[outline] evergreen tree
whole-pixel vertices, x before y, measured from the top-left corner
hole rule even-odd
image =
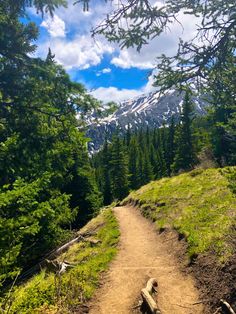
[[[193,166],[196,162],[196,158],[194,150],[192,131],[193,108],[193,104],[190,98],[190,92],[187,90],[185,94],[179,127],[179,131],[176,138],[176,154],[174,160],[173,167],[173,171],[176,172],[180,170],[189,170],[193,168]]]
[[[210,85],[211,105],[211,110],[208,117],[212,124],[211,129],[211,135],[214,153],[218,162],[222,167],[228,164],[232,165],[236,165],[236,132],[235,130],[236,120],[236,66],[235,47],[227,54],[223,69],[220,65],[218,60],[212,68]]]
[[[153,169],[151,164],[150,159],[149,153],[147,147],[144,148],[143,159],[143,180],[142,184],[146,184],[152,180],[154,178],[153,173]]]
[[[111,190],[113,199],[117,199],[120,200],[127,196],[129,190],[128,169],[128,159],[127,154],[121,140],[120,140],[118,136],[115,136],[112,142],[111,152],[110,167],[110,168]]]
[[[87,141],[83,133],[78,130],[77,111],[94,106],[94,100],[86,92],[82,85],[72,82],[63,68],[55,63],[50,50],[45,61],[38,58],[32,58],[28,55],[34,51],[35,47],[32,43],[37,38],[38,30],[34,23],[22,23],[21,18],[25,16],[25,7],[34,5],[38,11],[53,14],[54,9],[65,2],[64,0],[16,1],[5,0],[0,2],[0,50],[0,177],[0,284],[7,283],[12,279],[25,267],[29,267],[48,251],[65,239],[70,233],[70,226],[76,221],[76,227],[85,222],[86,218],[94,213],[101,204],[101,196],[97,189],[93,171],[90,166],[87,151]]]
[[[103,189],[104,205],[107,205],[111,203],[112,201],[111,182],[110,175],[110,171],[109,167],[110,163],[110,154],[109,152],[108,143],[106,139],[105,142],[103,150],[103,156],[102,161],[103,165],[102,170],[103,168]]]
[[[145,183],[144,174],[144,159],[143,152],[139,149],[137,157],[137,172],[138,170],[137,177],[137,186],[140,187]]]
[[[167,175],[166,160],[165,161],[164,151],[162,147],[160,146],[157,151],[157,155],[156,160],[157,160],[156,165],[156,178],[161,178]]]
[[[138,147],[137,140],[136,136],[132,136],[130,141],[129,150],[129,169],[130,187],[132,189],[137,189],[139,185],[138,184],[138,166],[137,162],[138,152],[139,151]]]
[[[166,156],[167,156],[166,161],[167,173],[169,177],[171,174],[171,166],[173,163],[174,162],[175,150],[174,140],[175,136],[175,125],[174,118],[172,115],[170,123],[168,130],[167,139],[167,151]]]
[[[157,153],[155,149],[153,144],[151,144],[150,147],[150,152],[149,150],[150,157],[150,161],[153,171],[153,176],[156,180],[157,176],[157,171],[158,173],[157,166]]]

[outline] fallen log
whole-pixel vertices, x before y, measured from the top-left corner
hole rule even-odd
[[[80,235],[57,249],[51,252],[47,255],[47,259],[50,260],[52,260],[59,256],[62,253],[68,250],[70,246],[71,246],[76,243],[81,242],[88,242],[93,246],[97,245],[97,244],[101,243],[101,240],[99,240],[92,238],[86,238],[92,235],[91,233],[87,233],[86,236],[87,237]]]
[[[153,298],[152,295],[153,292],[157,292],[157,284],[158,286],[156,279],[152,278],[148,280],[146,287],[141,290],[141,294],[143,301],[148,307],[152,314],[159,314],[161,313],[158,308],[157,304]]]
[[[83,237],[79,235],[79,236],[68,242],[62,246],[48,254],[47,259],[51,260],[55,258],[62,253],[68,250],[69,247],[78,242],[83,240],[84,239]]]

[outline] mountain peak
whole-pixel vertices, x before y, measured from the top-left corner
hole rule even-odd
[[[174,116],[178,118],[180,114],[183,102],[184,93],[174,89],[170,89],[163,93],[158,90],[145,95],[145,94],[135,98],[121,102],[118,109],[112,114],[104,118],[98,118],[92,121],[91,122],[88,127],[87,136],[92,140],[89,144],[89,149],[92,153],[99,150],[104,142],[105,138],[110,139],[115,132],[124,133],[128,129],[128,125],[133,130],[147,126],[151,128],[160,127],[164,124],[168,124],[171,117]],[[191,96],[195,106],[196,113],[201,115],[205,113],[205,109],[206,104],[202,98],[198,96]]]

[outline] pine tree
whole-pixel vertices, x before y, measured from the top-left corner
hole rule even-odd
[[[178,172],[180,170],[191,170],[196,161],[196,158],[194,150],[192,131],[193,108],[192,102],[190,98],[190,93],[188,89],[185,94],[181,116],[179,128],[179,132],[176,138],[176,153],[173,164],[172,168],[174,172]]]
[[[138,150],[139,152],[136,136],[132,136],[130,141],[129,150],[129,170],[130,184],[130,188],[133,189],[137,189],[138,187],[138,167],[137,162]]]
[[[174,162],[175,150],[174,140],[175,136],[175,125],[174,118],[172,115],[170,123],[168,130],[167,139],[167,151],[166,155],[167,157],[166,159],[167,173],[169,177],[171,174],[171,166],[173,163]]]
[[[139,149],[137,157],[137,186],[139,187],[143,185],[145,180],[144,179],[143,175],[144,171],[144,159],[143,152]]]
[[[102,166],[103,176],[103,189],[104,205],[107,205],[111,203],[112,201],[111,185],[110,172],[109,166],[110,162],[110,155],[108,145],[108,143],[106,139],[104,144],[102,160],[103,168]]]
[[[156,160],[157,160],[156,165],[156,178],[161,178],[166,176],[167,175],[166,160],[165,160],[163,147],[160,146],[157,151],[157,155]]]
[[[147,147],[145,147],[144,149],[143,160],[144,158],[143,165],[143,184],[147,184],[149,182],[154,178],[153,173],[153,169],[150,160],[150,156]]]
[[[131,139],[131,129],[130,124],[128,124],[128,128],[126,132],[125,140],[125,144],[128,148],[129,147]]]
[[[128,194],[129,190],[128,169],[128,161],[127,154],[125,150],[121,140],[116,136],[113,138],[111,150],[110,169],[111,188],[112,194],[113,199],[117,199],[120,200],[124,198]]]
[[[46,64],[47,63],[55,62],[54,57],[55,59],[55,54],[52,53],[51,48],[49,48],[47,56],[45,62],[46,60]]]

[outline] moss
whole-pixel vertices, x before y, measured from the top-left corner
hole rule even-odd
[[[8,313],[19,313],[23,314],[34,313],[70,313],[76,310],[76,308],[88,300],[92,295],[98,284],[101,273],[105,270],[117,251],[116,246],[119,239],[119,231],[117,222],[111,210],[103,210],[99,216],[91,221],[82,231],[95,231],[94,238],[101,241],[95,246],[91,247],[89,243],[80,242],[71,246],[67,252],[62,254],[58,259],[67,261],[71,263],[75,263],[74,267],[67,270],[64,274],[59,277],[53,273],[43,270],[25,283],[15,288],[5,309],[10,306]]]
[[[191,257],[211,250],[217,255],[219,260],[223,261],[231,255],[233,249],[228,238],[233,233],[235,222],[235,215],[236,199],[234,193],[236,167],[231,167],[224,169],[209,169],[205,170],[199,169],[170,178],[166,178],[153,182],[130,194],[125,200],[125,202],[134,202],[142,204],[142,213],[145,208],[145,216],[156,222],[157,227],[161,229],[170,227],[175,229],[180,233],[184,235],[188,243],[188,248],[189,256]],[[152,209],[155,205],[155,210]]]

